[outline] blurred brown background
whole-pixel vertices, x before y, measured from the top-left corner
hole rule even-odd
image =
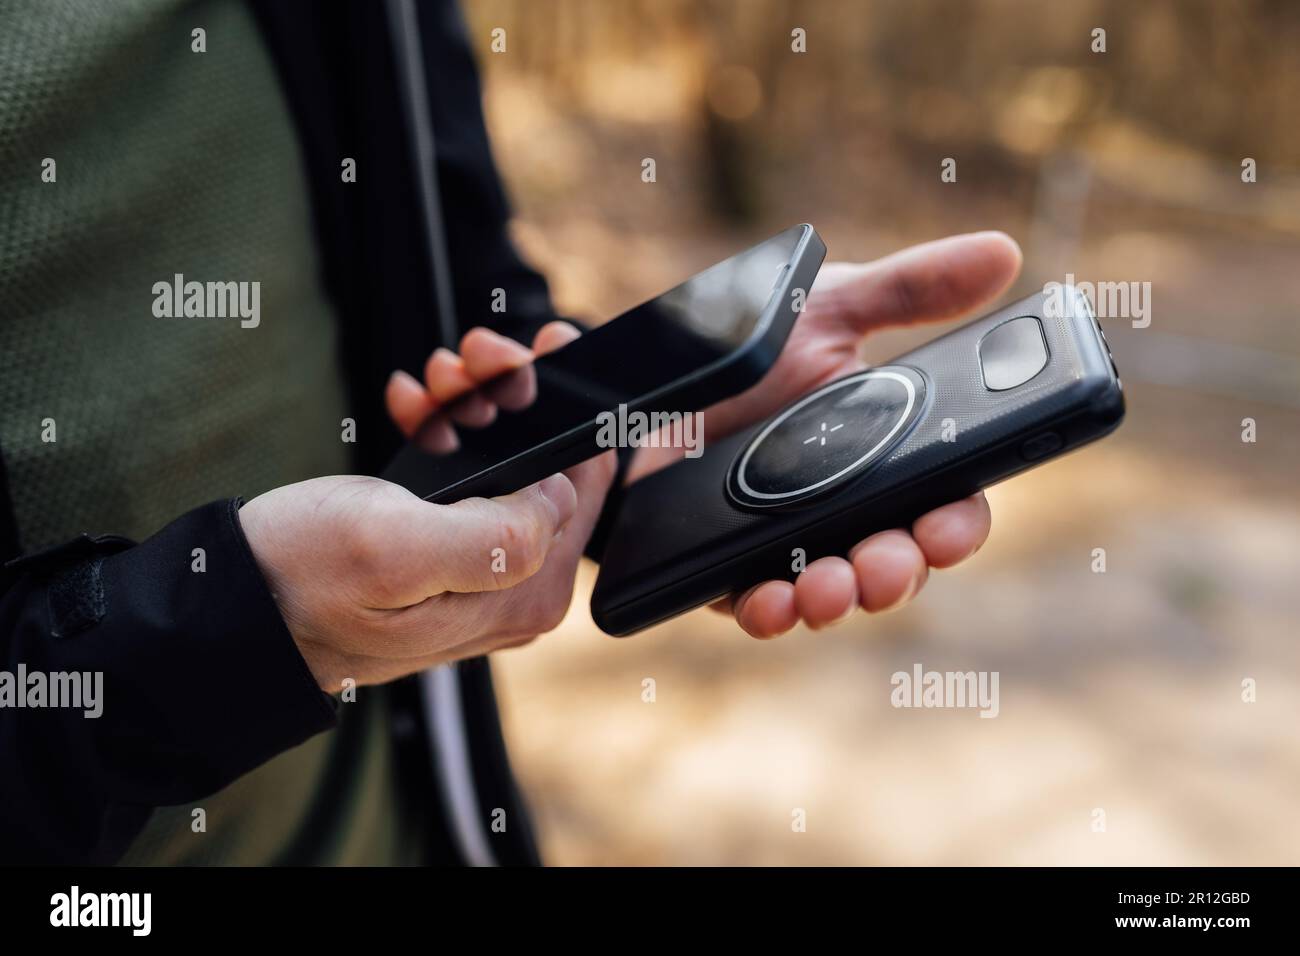
[[[751,641],[725,618],[702,610],[621,643],[604,637],[590,624],[588,567],[564,629],[525,649],[497,656],[497,674],[515,766],[529,792],[551,863],[1293,864],[1300,861],[1300,499],[1300,123],[1300,5],[1279,0],[882,2],[767,0],[463,0],[484,73],[489,128],[518,212],[518,238],[568,313],[600,321],[797,220],[813,222],[836,259],[871,259],[913,242],[968,230],[1002,228],[1022,242],[1027,266],[1013,297],[1064,279],[1152,283],[1151,327],[1105,322],[1129,398],[1129,419],[1112,439],[991,490],[995,531],[980,555],[958,569],[935,574],[912,608],[770,643]],[[1001,716],[989,721],[968,710],[896,710],[889,705],[890,675],[920,662],[928,669],[1000,671]],[[868,358],[882,361],[940,329],[884,333],[867,344]],[[944,157],[957,159],[957,183],[939,181]],[[656,159],[657,183],[640,181],[642,158]],[[1257,160],[1258,182],[1241,182],[1243,158]],[[806,30],[807,53],[791,52],[792,29]],[[1256,419],[1258,442],[1240,440],[1245,417]],[[1096,547],[1107,549],[1107,573],[1091,571]],[[807,811],[807,833],[792,832],[794,809]],[[1091,52],[1096,27],[1106,29],[1106,53]],[[505,29],[505,53],[490,50],[494,28]],[[657,683],[656,702],[641,701],[644,678]],[[1245,679],[1257,682],[1257,702],[1242,702]]]

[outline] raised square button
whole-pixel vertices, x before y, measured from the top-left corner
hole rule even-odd
[[[985,386],[992,391],[1002,391],[1020,386],[1034,378],[1047,364],[1048,352],[1040,320],[1033,316],[1022,316],[1002,323],[984,335],[978,346],[979,358]]]

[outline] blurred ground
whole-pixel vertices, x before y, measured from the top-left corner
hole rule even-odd
[[[545,852],[553,863],[1010,863],[1293,864],[1300,861],[1300,551],[1300,269],[1300,131],[1290,119],[1300,87],[1300,7],[1279,3],[1027,3],[630,2],[465,0],[484,67],[489,126],[519,213],[518,237],[568,312],[600,320],[797,220],[815,224],[835,258],[866,259],[948,232],[1000,227],[1020,239],[1028,260],[1016,297],[1073,272],[1080,280],[1151,282],[1152,326],[1105,323],[1128,394],[1129,419],[1114,437],[990,491],[996,526],[989,544],[966,566],[934,575],[910,609],[772,643],[753,642],[715,613],[697,612],[624,642],[602,637],[585,610],[594,569],[588,568],[564,628],[529,647],[495,659],[512,756],[534,804]],[[933,670],[999,670],[1002,714],[984,721],[971,711],[892,709],[889,676],[918,662]],[[881,361],[940,330],[892,331],[868,343],[867,356]],[[808,54],[789,52],[791,27],[808,29]],[[958,158],[958,183],[939,183],[939,161]],[[1088,51],[1093,27],[1108,28],[1108,54]],[[1240,162],[1257,158],[1259,182],[1241,183]],[[641,159],[656,158],[658,182],[641,183]],[[507,29],[506,53],[489,51],[493,28]],[[1240,441],[1245,417],[1257,420],[1258,442]],[[793,809],[807,811],[807,833],[791,832]],[[1096,547],[1107,549],[1107,573],[1091,572]],[[1257,681],[1257,703],[1241,701],[1245,678]],[[656,680],[656,702],[642,702],[643,679]],[[1093,831],[1094,809],[1105,810],[1106,831]]]

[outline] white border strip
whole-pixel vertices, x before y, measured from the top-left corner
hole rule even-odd
[[[436,178],[436,147],[430,107],[427,96],[424,60],[420,40],[415,0],[387,0],[386,5],[397,64],[399,84],[413,147],[413,162],[429,253],[434,299],[437,304],[440,334],[444,347],[454,348],[459,339],[451,273],[447,257],[440,199]]]
[[[419,676],[421,695],[430,736],[432,757],[455,841],[463,857],[470,866],[495,867],[497,862],[487,841],[473,779],[456,664],[450,664],[424,671]]]

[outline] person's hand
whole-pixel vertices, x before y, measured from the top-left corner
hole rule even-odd
[[[778,361],[758,385],[703,412],[707,440],[716,440],[770,417],[793,400],[833,380],[867,367],[858,355],[862,338],[882,327],[951,320],[977,309],[1005,291],[1019,271],[1022,256],[1016,243],[1004,234],[987,232],[954,237],[916,246],[868,264],[833,263],[823,267]],[[732,611],[743,630],[756,637],[773,637],[792,629],[801,620],[816,629],[838,622],[859,607],[872,612],[893,609],[912,599],[926,582],[929,568],[948,568],[973,554],[986,540],[992,519],[983,493],[925,514],[908,529],[889,530],[864,539],[844,557],[825,557],[810,564],[794,582],[768,581],[718,603],[719,609]],[[628,472],[632,481],[680,456],[681,449],[641,449]]]
[[[394,372],[387,385],[385,399],[390,416],[409,439],[436,410],[464,396],[482,384],[509,371],[527,366],[535,356],[556,350],[581,335],[576,327],[561,321],[552,321],[537,331],[531,350],[517,342],[483,327],[472,328],[461,340],[459,354],[446,348],[437,348],[426,361],[423,384],[404,371]],[[479,393],[457,406],[458,423],[480,427],[490,424],[498,410]]]
[[[449,505],[429,504],[397,485],[373,478],[337,475],[279,488],[251,500],[239,511],[243,530],[294,639],[322,690],[336,692],[348,677],[360,685],[381,683],[439,664],[523,643],[558,626],[569,606],[577,565],[600,511],[615,469],[613,454],[608,453],[509,496],[493,499],[471,498]],[[462,344],[463,358],[441,349],[430,358],[427,390],[402,372],[393,377],[386,396],[390,414],[408,436],[435,407],[507,367],[532,359],[528,350],[485,330],[474,330]],[[554,322],[538,339],[543,350],[574,337],[578,330]]]

